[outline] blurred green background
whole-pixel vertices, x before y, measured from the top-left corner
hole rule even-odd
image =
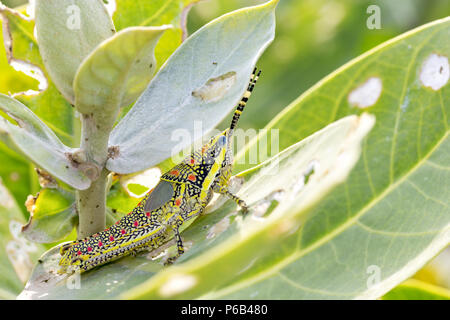
[[[258,129],[262,128],[290,103],[318,81],[347,62],[385,41],[428,22],[450,15],[450,0],[381,0],[377,1],[355,0],[280,0],[276,13],[277,17],[277,27],[275,40],[259,60],[258,67],[263,70],[263,74],[243,116],[240,125],[243,129],[251,128]],[[191,8],[188,20],[188,31],[192,33],[206,23],[223,14],[243,7],[265,2],[264,0],[202,0]],[[450,250],[447,249],[417,274],[416,278],[432,283],[450,288]],[[0,83],[0,92],[6,93],[10,90],[36,89],[36,81],[16,73],[12,79],[4,79],[5,83]],[[378,5],[381,11],[381,29],[371,29],[367,27],[366,22],[370,15],[367,11],[369,5]],[[2,0],[5,5],[12,7],[28,2],[25,0]],[[5,64],[3,49],[0,57],[2,68],[11,68]],[[229,122],[228,117],[220,127],[224,128]]]
[[[276,11],[277,25],[275,40],[259,60],[258,65],[264,72],[240,124],[242,128],[262,128],[280,111],[316,82],[347,62],[383,42],[409,30],[431,21],[450,15],[450,0],[386,0],[382,1],[348,0],[280,0]],[[212,19],[239,8],[264,2],[260,0],[203,0],[192,8],[189,15],[188,29],[191,33]],[[369,30],[365,24],[370,14],[366,13],[368,5],[379,5],[381,13],[381,29]]]

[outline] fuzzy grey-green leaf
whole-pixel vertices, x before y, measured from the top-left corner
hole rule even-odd
[[[83,60],[99,43],[113,35],[115,30],[112,20],[101,0],[36,0],[35,7],[37,41],[39,46],[39,50],[46,68],[56,86],[67,100],[74,104],[73,81],[77,70]]]
[[[65,146],[49,128],[35,115],[25,106],[18,101],[5,95],[0,94],[0,109],[3,110],[17,121],[18,125],[15,125],[2,117],[0,117],[0,138],[13,148],[18,150],[35,163],[53,175],[75,188],[82,189],[88,188],[90,184],[90,180],[80,171],[74,166],[68,155],[72,153],[74,149]]]
[[[278,0],[273,0],[261,5],[242,9],[225,15],[207,24],[186,40],[169,59],[158,73],[130,111],[113,130],[109,143],[110,147],[115,147],[118,151],[118,155],[108,160],[107,169],[120,173],[130,173],[145,169],[158,163],[190,145],[193,139],[183,139],[178,141],[180,135],[193,136],[195,126],[201,124],[203,134],[211,130],[234,108],[244,91],[256,62],[264,50],[274,38],[275,24],[274,10]],[[234,75],[232,85],[222,85],[222,92],[218,92],[220,99],[201,99],[195,93],[200,92],[209,97],[205,87],[210,79],[218,79],[222,76],[230,73]],[[176,135],[171,139],[170,135]]]
[[[118,107],[128,105],[138,98],[147,85],[156,69],[156,63],[154,55],[154,49],[160,37],[171,26],[163,26],[159,27],[132,27],[122,30],[110,38],[101,43],[82,63],[74,79],[75,103],[78,110],[83,113],[102,113],[106,115],[111,113],[116,115]]]

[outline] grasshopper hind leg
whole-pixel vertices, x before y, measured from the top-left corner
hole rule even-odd
[[[175,256],[169,257],[165,263],[165,265],[170,265],[174,263],[184,252],[184,247],[181,236],[179,230],[179,229],[183,222],[182,220],[178,220],[175,229],[174,227],[175,236],[177,247],[178,252],[177,253]]]

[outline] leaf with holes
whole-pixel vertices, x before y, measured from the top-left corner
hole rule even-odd
[[[40,243],[49,243],[58,241],[64,238],[70,234],[76,225],[78,218],[74,203],[74,195],[62,189],[43,189],[38,195],[31,210],[30,218],[27,224],[23,226],[22,231],[23,235],[30,241]]]
[[[376,116],[377,122],[364,144],[361,158],[346,182],[338,188],[314,210],[314,217],[304,225],[298,252],[285,252],[273,272],[246,271],[228,288],[216,293],[214,297],[240,299],[246,297],[263,298],[310,298],[314,299],[355,298],[378,298],[412,275],[450,243],[450,142],[449,138],[450,104],[449,68],[450,46],[448,35],[450,31],[450,17],[420,27],[385,43],[350,62],[328,76],[302,95],[273,120],[260,135],[238,154],[236,172],[247,167],[239,164],[253,152],[259,141],[272,141],[265,133],[276,127],[280,130],[279,148],[283,149],[314,132],[323,126],[347,115],[368,112]]]
[[[60,256],[57,248],[46,253],[41,259],[43,263],[37,266],[29,283],[20,298],[36,298],[45,293],[46,298],[131,298],[177,298],[194,297],[206,294],[216,287],[224,284],[239,276],[243,269],[259,260],[276,260],[280,252],[280,248],[295,248],[299,228],[310,212],[332,190],[345,179],[360,155],[360,145],[362,140],[374,124],[374,118],[366,114],[360,117],[352,116],[335,123],[281,153],[265,163],[241,174],[239,180],[245,181],[238,194],[250,204],[250,211],[244,219],[232,201],[211,204],[209,208],[210,213],[196,221],[182,233],[187,251],[179,260],[178,265],[170,268],[162,269],[161,255],[154,259],[166,246],[157,249],[149,254],[142,254],[135,258],[124,258],[82,275],[82,290],[67,290],[66,286],[54,285],[64,279],[53,276],[58,268],[57,263]],[[181,276],[194,280],[195,286],[183,292],[171,291],[170,281]],[[267,262],[256,266],[270,268],[272,264]],[[42,284],[42,279],[48,279],[47,285]]]

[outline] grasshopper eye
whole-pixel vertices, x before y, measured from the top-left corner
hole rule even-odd
[[[221,147],[225,146],[227,142],[227,138],[225,136],[221,136],[218,140],[218,142],[217,142],[220,147]]]

